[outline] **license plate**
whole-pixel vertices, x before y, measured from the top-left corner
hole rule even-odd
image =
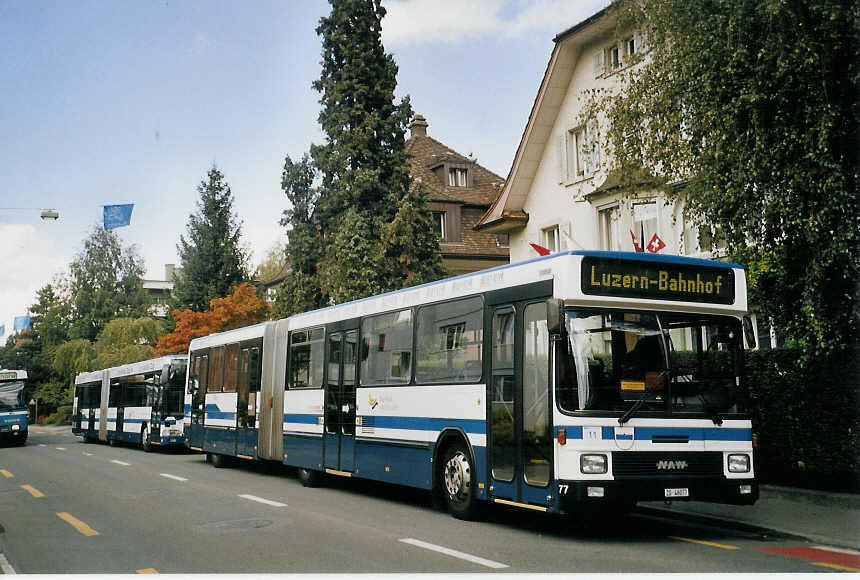
[[[665,492],[665,497],[669,498],[684,497],[689,497],[689,488],[667,488],[663,491]]]

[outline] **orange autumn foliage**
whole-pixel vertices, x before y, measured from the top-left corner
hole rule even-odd
[[[163,336],[158,341],[154,351],[157,356],[169,354],[182,354],[187,352],[192,339],[214,333],[251,325],[267,320],[272,312],[266,301],[257,296],[254,288],[246,282],[236,287],[231,295],[224,298],[215,298],[210,301],[210,310],[199,312],[188,310],[174,310],[173,315],[177,323],[174,332]]]

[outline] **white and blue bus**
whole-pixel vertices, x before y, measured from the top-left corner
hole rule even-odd
[[[28,424],[29,412],[27,406],[27,402],[29,398],[29,390],[27,382],[27,372],[23,370],[0,370],[0,443],[4,444],[25,445],[28,435]]]
[[[183,394],[186,377],[187,355],[172,355],[91,372],[81,373],[76,377],[73,416],[73,432],[88,441],[102,440],[114,445],[122,442],[140,444],[147,452],[154,446],[184,445],[183,428]]]
[[[325,474],[369,479],[433,490],[457,517],[470,518],[481,501],[557,513],[573,513],[591,508],[624,511],[643,500],[693,500],[752,505],[759,496],[752,457],[752,431],[743,400],[743,320],[747,305],[746,275],[739,265],[688,258],[645,254],[574,251],[487,270],[192,340],[186,397],[186,436],[189,447],[205,452],[217,467],[229,457],[279,461],[297,468],[302,483],[313,486]]]

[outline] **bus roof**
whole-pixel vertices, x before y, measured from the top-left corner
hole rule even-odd
[[[116,378],[152,372],[161,370],[165,366],[178,362],[183,362],[187,360],[187,354],[181,354],[177,355],[169,355],[161,357],[94,371],[81,373],[76,376],[75,385],[96,382],[101,382],[106,372],[112,378]]]

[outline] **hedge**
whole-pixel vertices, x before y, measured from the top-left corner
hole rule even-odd
[[[860,409],[858,361],[858,350],[853,350],[827,361],[818,361],[802,365],[800,351],[793,349],[748,351],[746,355],[748,404],[759,443],[756,459],[757,474],[763,482],[844,491],[860,492]]]

